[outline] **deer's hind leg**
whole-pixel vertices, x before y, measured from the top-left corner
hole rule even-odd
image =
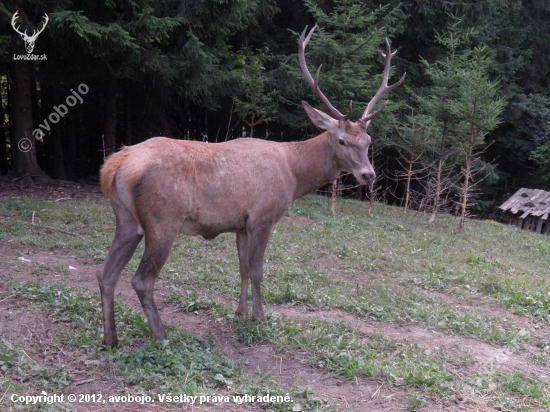
[[[116,226],[115,237],[103,267],[97,271],[96,276],[100,287],[104,329],[103,344],[109,346],[114,347],[118,346],[118,336],[117,338],[114,310],[114,293],[120,274],[134,253],[137,246],[140,242],[143,236],[138,233],[138,223],[127,208],[113,201],[112,203],[116,218]]]

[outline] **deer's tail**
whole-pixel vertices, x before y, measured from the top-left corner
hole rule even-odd
[[[121,152],[115,153],[108,157],[101,169],[100,175],[100,179],[101,187],[103,191],[107,196],[111,196],[115,190],[115,188],[117,173],[124,162],[127,156],[127,151],[123,149]]]

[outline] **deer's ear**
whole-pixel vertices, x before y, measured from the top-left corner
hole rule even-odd
[[[313,108],[306,102],[302,100],[302,104],[308,116],[315,125],[319,128],[323,130],[331,131],[338,126],[338,121],[334,119],[330,116],[323,112]]]

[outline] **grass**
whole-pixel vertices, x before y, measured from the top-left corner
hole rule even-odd
[[[475,367],[473,359],[464,352],[456,351],[451,352],[443,349],[425,350],[417,344],[406,339],[397,339],[382,335],[365,336],[345,323],[318,320],[296,322],[284,316],[280,317],[268,314],[269,328],[249,320],[231,319],[236,339],[250,345],[269,342],[282,354],[299,352],[305,354],[308,364],[328,371],[335,375],[350,379],[359,377],[368,378],[374,377],[388,386],[401,386],[422,392],[426,396],[439,398],[443,401],[455,401],[457,393],[468,393],[473,400],[495,406],[503,406],[511,410],[530,411],[534,408],[549,406],[548,377],[531,374],[503,373],[496,370],[473,374],[466,379],[456,370],[464,370]],[[404,407],[409,410],[417,410],[425,403],[421,396],[414,393]],[[165,300],[184,310],[188,306],[184,301],[175,299],[176,295],[168,295]],[[224,312],[219,303],[206,309],[214,313],[229,312],[227,307]]]
[[[185,394],[189,396],[221,396],[264,395],[268,393],[273,396],[286,397],[301,402],[304,411],[329,411],[334,409],[302,388],[284,388],[268,375],[260,376],[244,374],[218,350],[213,336],[199,337],[170,327],[170,341],[150,341],[150,329],[141,314],[120,303],[116,305],[118,331],[122,349],[114,350],[100,346],[101,312],[98,294],[68,287],[60,283],[31,282],[11,284],[10,295],[29,302],[46,312],[56,323],[55,343],[68,351],[83,351],[87,361],[97,362],[107,379],[114,379],[119,375],[125,379],[119,386],[120,393],[146,394],[154,399],[163,394]],[[24,386],[15,386],[8,381],[0,382],[0,391],[19,393],[30,392],[35,388],[60,391],[72,383],[71,377],[61,368],[50,370],[32,364],[27,353],[3,339],[0,343],[0,367],[12,380],[26,382]],[[259,402],[262,406],[280,412],[292,411],[292,406],[273,402]]]
[[[456,223],[452,216],[439,216],[435,224],[428,224],[426,215],[403,215],[404,210],[375,203],[371,215],[366,204],[339,199],[337,214],[329,213],[324,198],[309,196],[293,204],[284,220],[274,228],[264,264],[263,301],[278,305],[298,305],[310,308],[342,311],[362,321],[378,324],[391,323],[447,333],[473,341],[482,341],[514,351],[536,367],[546,367],[549,363],[548,342],[535,337],[514,316],[527,318],[536,326],[547,330],[550,317],[550,248],[549,238],[491,221],[468,221],[465,235],[453,234]],[[269,328],[233,316],[233,305],[240,293],[234,234],[224,234],[209,242],[197,238],[179,237],[159,279],[178,292],[167,295],[165,302],[185,312],[206,311],[211,318],[231,326],[235,340],[250,346],[268,342],[281,353],[303,353],[307,363],[343,379],[376,378],[389,387],[402,387],[409,395],[401,407],[417,411],[433,400],[454,402],[458,392],[471,401],[520,411],[548,407],[548,378],[486,369],[479,372],[466,352],[439,349],[425,352],[421,343],[382,335],[364,335],[346,323],[320,319],[299,320],[268,314]],[[218,352],[214,338],[204,340],[174,329],[170,332],[171,344],[149,342],[150,329],[140,314],[117,302],[117,323],[124,350],[113,353],[101,349],[101,311],[96,295],[58,285],[31,283],[13,286],[9,293],[38,304],[59,322],[63,345],[83,349],[90,358],[115,364],[126,385],[138,385],[149,392],[168,388],[193,393],[231,387],[231,393],[262,390],[252,384],[259,379],[276,394],[294,390],[281,387],[270,377],[245,376]],[[0,242],[48,248],[53,251],[104,260],[114,232],[114,219],[106,200],[55,203],[28,197],[0,201]],[[36,278],[67,269],[37,261],[31,272]],[[308,391],[301,405],[307,410],[330,408]],[[139,262],[139,251],[128,265],[126,274],[135,271]],[[17,264],[16,257],[2,259],[8,264]]]
[[[9,376],[11,381],[20,382],[43,388],[47,391],[55,391],[66,388],[70,384],[71,378],[69,373],[63,368],[57,368],[53,369],[49,368],[41,367],[25,352],[4,339],[0,339],[0,369],[4,375]]]
[[[268,341],[274,345],[281,354],[298,352],[306,355],[307,363],[348,379],[359,377],[376,377],[383,380],[390,386],[407,386],[426,390],[430,393],[443,397],[447,395],[452,384],[454,368],[471,364],[472,360],[467,356],[450,355],[443,350],[438,350],[434,352],[422,350],[419,346],[411,342],[382,335],[372,335],[367,337],[345,323],[328,321],[318,319],[314,320],[297,322],[285,316],[281,317],[269,314],[269,328],[248,319],[230,319],[237,340],[250,345]],[[174,301],[172,295],[168,295],[166,301]]]

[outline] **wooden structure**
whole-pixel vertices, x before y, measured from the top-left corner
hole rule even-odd
[[[548,219],[550,212],[550,192],[537,189],[530,189],[522,188],[498,208],[509,215],[512,223],[522,229],[544,234],[548,235],[550,232],[550,223]]]

